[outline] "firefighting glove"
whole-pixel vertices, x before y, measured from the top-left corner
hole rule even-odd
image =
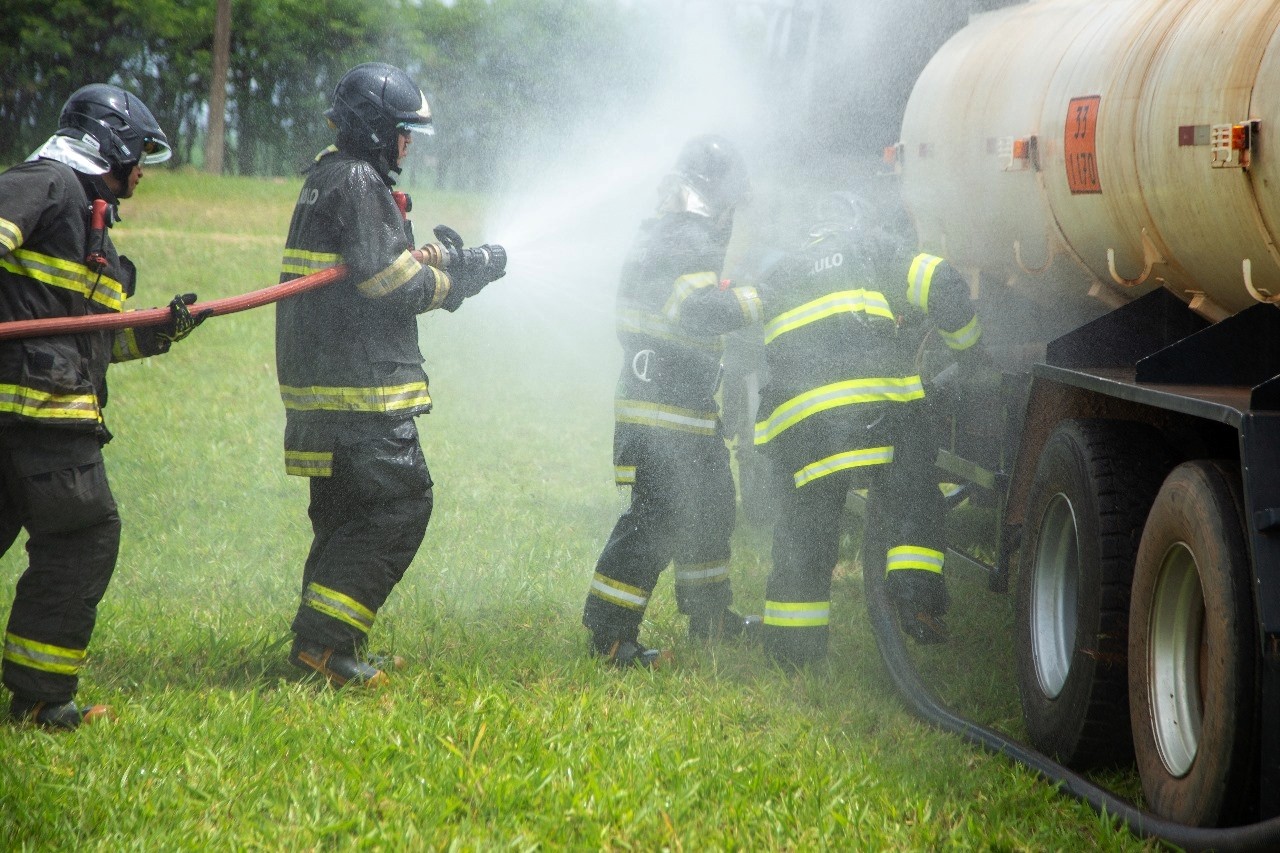
[[[175,295],[169,306],[171,317],[169,323],[159,333],[159,337],[171,343],[184,339],[213,312],[207,309],[193,316],[188,307],[196,302],[197,296],[193,293]]]
[[[444,249],[446,270],[451,280],[451,289],[443,304],[444,309],[451,311],[456,310],[464,300],[477,294],[490,283],[504,276],[507,259],[506,251],[502,246],[490,244],[472,248],[464,248],[462,239],[457,232],[445,225],[439,225],[432,231]]]
[[[948,632],[943,618],[949,606],[949,597],[941,574],[929,571],[910,569],[900,569],[889,572],[886,581],[886,590],[897,611],[902,631],[920,644],[935,644],[947,642]]]

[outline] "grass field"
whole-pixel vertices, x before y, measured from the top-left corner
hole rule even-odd
[[[284,661],[309,533],[304,480],[284,476],[270,308],[211,320],[166,357],[112,368],[107,466],[125,525],[118,569],[101,611],[79,698],[113,705],[119,720],[67,736],[0,725],[0,849],[400,849],[823,850],[827,849],[1130,850],[1144,846],[1021,769],[917,722],[895,694],[865,621],[860,572],[853,560],[841,564],[835,588],[831,659],[820,671],[793,676],[771,668],[755,648],[689,646],[665,575],[648,615],[644,639],[676,650],[681,664],[673,671],[615,673],[589,660],[578,618],[595,557],[623,503],[611,480],[611,395],[617,360],[611,309],[616,267],[559,269],[553,240],[525,265],[514,245],[509,275],[456,313],[423,316],[422,338],[437,411],[418,421],[436,487],[436,511],[419,556],[377,620],[372,644],[409,658],[388,689],[373,693],[330,691],[302,678]],[[274,284],[298,182],[218,178],[150,171],[113,237],[141,268],[138,307],[162,304],[182,290],[213,298]],[[961,577],[952,579],[954,643],[918,654],[939,693],[990,725],[1020,731],[1007,639],[1010,602]],[[476,198],[415,193],[419,242],[442,220],[474,242],[506,239],[485,231],[486,212]],[[768,566],[768,531],[741,524],[733,563],[739,608],[758,613]],[[26,554],[17,546],[0,560],[0,600],[6,609]]]

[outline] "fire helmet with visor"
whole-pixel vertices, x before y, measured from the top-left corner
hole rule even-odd
[[[323,113],[337,131],[339,148],[355,155],[369,157],[384,172],[395,169],[397,158],[397,134],[403,132],[433,133],[431,110],[422,91],[406,72],[387,63],[370,62],[357,65],[344,74],[335,87],[331,107]]]
[[[685,143],[676,162],[676,173],[686,180],[711,209],[714,215],[747,202],[751,194],[751,186],[745,161],[735,146],[725,137],[714,134],[704,134],[692,138]]]
[[[110,172],[119,180],[126,181],[130,171],[138,164],[153,165],[167,161],[173,153],[166,135],[146,105],[138,98],[127,91],[114,85],[96,83],[83,86],[71,95],[63,106],[55,139],[63,137],[89,150],[87,162],[92,163],[94,153],[104,161],[107,168],[84,169],[92,174]]]

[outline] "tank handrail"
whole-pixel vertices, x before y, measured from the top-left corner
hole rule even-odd
[[[1126,287],[1133,287],[1143,284],[1150,275],[1153,267],[1156,263],[1163,263],[1165,259],[1151,240],[1146,228],[1144,227],[1141,232],[1143,252],[1144,269],[1138,277],[1130,279],[1119,275],[1115,263],[1115,248],[1108,247],[1107,251],[1108,269],[1112,278],[1116,283]]]
[[[1274,304],[1280,302],[1280,294],[1273,294],[1267,295],[1255,287],[1252,280],[1252,268],[1251,259],[1245,258],[1242,262],[1242,271],[1244,283],[1248,292],[1256,301],[1269,304]]]
[[[1028,275],[1038,275],[1046,271],[1052,263],[1056,254],[1051,243],[1048,245],[1046,251],[1046,259],[1043,265],[1037,268],[1028,268],[1023,261],[1020,246],[1020,240],[1015,240],[1013,245],[1015,261],[1021,271]]]

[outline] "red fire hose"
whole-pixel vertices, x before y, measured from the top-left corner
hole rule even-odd
[[[0,340],[8,339],[81,333],[91,331],[165,325],[174,315],[168,306],[118,313],[46,318],[0,323]],[[192,317],[213,316],[234,313],[258,307],[335,282],[346,275],[346,265],[338,265],[290,281],[236,296],[192,304],[187,307]],[[105,232],[107,204],[99,200],[94,203],[91,230],[98,242],[98,251],[89,255],[88,261],[100,267],[107,263],[100,246]],[[449,260],[443,245],[431,243],[411,252],[417,261],[444,270]],[[402,218],[407,220],[413,202],[406,193],[395,191],[392,195]]]
[[[172,319],[172,311],[167,306],[117,313],[35,319],[0,323],[0,340],[18,338],[72,334],[98,330],[108,330],[163,325]],[[275,302],[285,298],[330,284],[346,275],[346,265],[338,265],[290,281],[235,296],[195,303],[189,306],[189,312],[194,318],[204,314],[214,316],[240,312]],[[425,250],[413,251],[414,257],[421,262],[439,264],[439,259],[431,254],[432,245],[428,245]]]
[[[0,340],[6,339],[73,334],[91,331],[163,325],[171,321],[173,315],[168,306],[117,313],[35,319],[0,323]],[[343,277],[346,271],[345,266],[339,265],[284,283],[235,296],[191,304],[188,309],[194,318],[204,314],[212,316],[233,313],[259,307],[302,292],[326,285]]]

